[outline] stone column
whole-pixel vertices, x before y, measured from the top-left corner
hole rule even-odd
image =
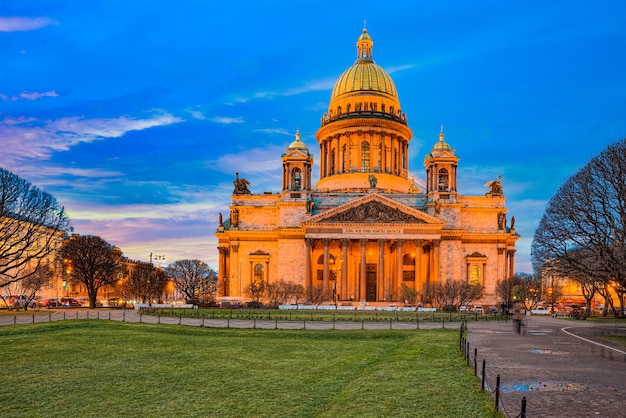
[[[497,270],[498,280],[505,280],[509,277],[506,276],[507,273],[506,268],[506,262],[505,251],[507,251],[503,248],[498,248],[497,251]]]
[[[348,248],[350,243],[350,239],[341,239],[342,254],[341,275],[341,284],[339,287],[338,291],[343,300],[345,300],[349,297],[348,282],[348,267],[349,263],[348,256]]]
[[[440,270],[440,248],[441,240],[433,240],[433,252],[432,256],[433,258],[433,281],[437,283],[441,283]]]
[[[231,249],[232,253],[234,253],[232,257],[229,257],[232,266],[233,261],[236,262],[236,268],[234,273],[239,276],[237,280],[239,283],[239,292],[237,292],[236,285],[237,282],[235,282],[235,289],[228,293],[233,293],[233,292],[239,296],[242,296],[241,269],[240,261],[238,258],[238,250],[240,244],[237,242],[231,244]],[[233,276],[233,281],[235,280],[236,276]],[[232,267],[229,271],[232,272]],[[232,288],[232,281],[231,286]]]
[[[377,288],[377,300],[378,298],[378,294],[380,294],[384,291],[385,287],[384,288],[385,283],[384,266],[384,248],[386,240],[384,239],[378,239],[379,249],[379,263],[378,267]]]
[[[366,253],[367,239],[361,239],[360,242],[361,245],[360,250],[360,272],[359,291],[359,295],[358,299],[366,299]]]
[[[397,253],[396,262],[397,260],[396,278],[393,283],[389,292],[389,296],[388,301],[392,301],[393,291],[397,289],[403,280],[403,246],[404,240],[397,240],[397,247],[396,249]]]
[[[510,250],[508,251],[509,255],[509,277],[513,276],[515,273],[515,250]]]
[[[312,284],[311,259],[311,251],[313,244],[313,239],[307,238],[305,241],[305,249],[306,253],[305,260],[305,291],[309,291],[310,288],[311,290]]]
[[[324,237],[323,242],[323,251],[324,249],[323,257],[323,282],[324,290],[327,290],[329,287],[329,251],[330,239]]]
[[[416,249],[415,252],[415,277],[414,288],[419,290],[422,284],[421,265],[422,253],[423,255],[422,240],[418,238],[415,242]]]

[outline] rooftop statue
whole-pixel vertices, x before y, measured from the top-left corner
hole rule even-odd
[[[234,187],[234,189],[233,194],[238,195],[247,194],[251,194],[250,189],[249,191],[248,186],[252,186],[250,182],[243,178],[239,178],[239,174],[237,171],[236,175],[236,179],[233,181]]]

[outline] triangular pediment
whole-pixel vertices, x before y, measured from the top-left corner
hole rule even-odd
[[[305,224],[352,224],[356,223],[363,224],[417,224],[442,225],[445,223],[441,219],[431,216],[420,210],[408,206],[386,197],[377,193],[373,193],[356,199],[314,216],[305,222]]]
[[[292,149],[294,150],[289,150],[282,156],[283,158],[298,159],[305,159],[309,158],[309,154],[305,150],[297,149]]]

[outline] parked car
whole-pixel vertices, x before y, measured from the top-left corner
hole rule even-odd
[[[34,308],[36,307],[36,303],[35,299],[29,299],[24,295],[12,295],[10,301],[10,306],[14,309],[22,309],[26,307],[29,308]]]
[[[488,307],[488,313],[492,315],[494,315],[498,314],[498,310],[497,307],[493,306],[489,306],[491,307]]]
[[[82,306],[80,302],[75,298],[71,297],[63,297],[65,298],[61,298],[61,306],[66,307],[78,307]]]
[[[126,300],[122,298],[109,298],[107,301],[109,306],[113,308],[124,309],[132,309],[134,306],[131,302]]]
[[[467,313],[468,311],[468,306],[464,305],[459,307],[459,312],[462,313]]]
[[[481,305],[477,305],[473,307],[472,312],[477,313],[483,314],[484,312],[483,307]]]
[[[47,298],[49,299],[44,299],[44,306],[48,308],[57,307],[61,306],[61,303],[59,299],[55,298]]]

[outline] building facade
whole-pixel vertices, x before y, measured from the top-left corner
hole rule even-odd
[[[357,42],[357,60],[338,79],[332,92],[328,110],[322,117],[316,136],[320,151],[320,178],[314,186],[312,179],[313,156],[298,134],[282,156],[282,189],[280,193],[253,194],[247,187],[251,184],[237,174],[228,219],[224,221],[221,216],[216,234],[218,238],[220,297],[243,298],[247,287],[256,282],[293,281],[308,289],[320,287],[332,292],[334,299],[341,301],[391,302],[398,300],[402,284],[419,291],[426,282],[442,283],[452,280],[480,283],[485,289],[482,303],[496,304],[496,282],[513,275],[516,235],[513,217],[509,226],[501,179],[489,181],[487,193],[480,196],[463,196],[457,189],[457,170],[459,158],[444,139],[443,130],[424,160],[426,186],[421,189],[409,175],[409,147],[412,135],[391,77],[372,60],[373,41],[365,28]]]

